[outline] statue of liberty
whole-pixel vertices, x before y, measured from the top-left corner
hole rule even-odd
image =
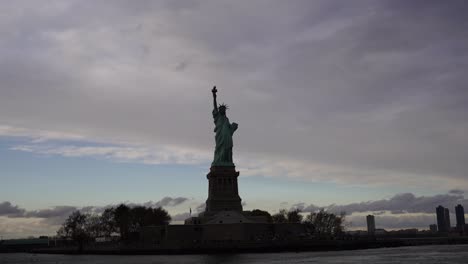
[[[226,115],[226,111],[228,108],[226,104],[217,105],[216,95],[217,91],[216,86],[212,90],[214,107],[213,111],[213,115],[215,126],[214,132],[216,133],[215,140],[216,138],[216,144],[212,166],[234,166],[232,155],[233,142],[232,137],[234,133],[238,128],[238,124],[233,122],[232,125]]]

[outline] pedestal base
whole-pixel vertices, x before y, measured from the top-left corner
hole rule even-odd
[[[239,172],[236,172],[234,166],[212,166],[210,169],[210,173],[207,174],[207,178],[209,182],[209,193],[208,198],[206,202],[206,214],[215,213],[221,211],[235,211],[242,212],[242,208],[241,199],[238,193],[238,184],[237,179],[239,175]]]

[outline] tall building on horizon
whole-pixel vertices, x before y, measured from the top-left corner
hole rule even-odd
[[[375,234],[375,229],[376,231],[375,224],[375,217],[372,215],[367,215],[366,219],[367,221],[367,226],[368,234],[371,235]]]
[[[447,232],[450,232],[451,228],[450,215],[449,209],[448,208],[444,208],[444,215],[445,221]]]
[[[443,206],[439,205],[436,209],[437,222],[438,232],[448,232],[448,231],[445,214],[445,209]]]
[[[455,207],[456,217],[456,225],[457,229],[459,232],[463,232],[465,225],[465,214],[463,206],[460,204],[459,204]]]

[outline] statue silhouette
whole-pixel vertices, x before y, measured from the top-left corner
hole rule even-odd
[[[215,85],[212,90],[213,98],[213,103],[214,107],[213,111],[213,115],[215,126],[214,132],[216,133],[215,139],[216,143],[214,155],[214,159],[211,166],[234,166],[232,155],[233,142],[232,137],[234,133],[238,127],[238,123],[230,123],[226,115],[226,111],[228,108],[226,104],[217,105],[217,90]]]

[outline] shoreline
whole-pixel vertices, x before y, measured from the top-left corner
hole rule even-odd
[[[437,245],[455,245],[468,244],[468,237],[439,237],[435,238],[399,238],[368,240],[322,240],[296,241],[272,243],[255,242],[243,243],[235,243],[228,245],[185,247],[145,247],[136,245],[105,247],[85,247],[80,253],[76,247],[56,248],[40,248],[9,250],[0,249],[0,253],[13,253],[18,252],[38,254],[86,255],[187,255],[210,254],[254,253],[302,252],[338,251],[349,250],[356,250],[384,248],[414,246]]]

